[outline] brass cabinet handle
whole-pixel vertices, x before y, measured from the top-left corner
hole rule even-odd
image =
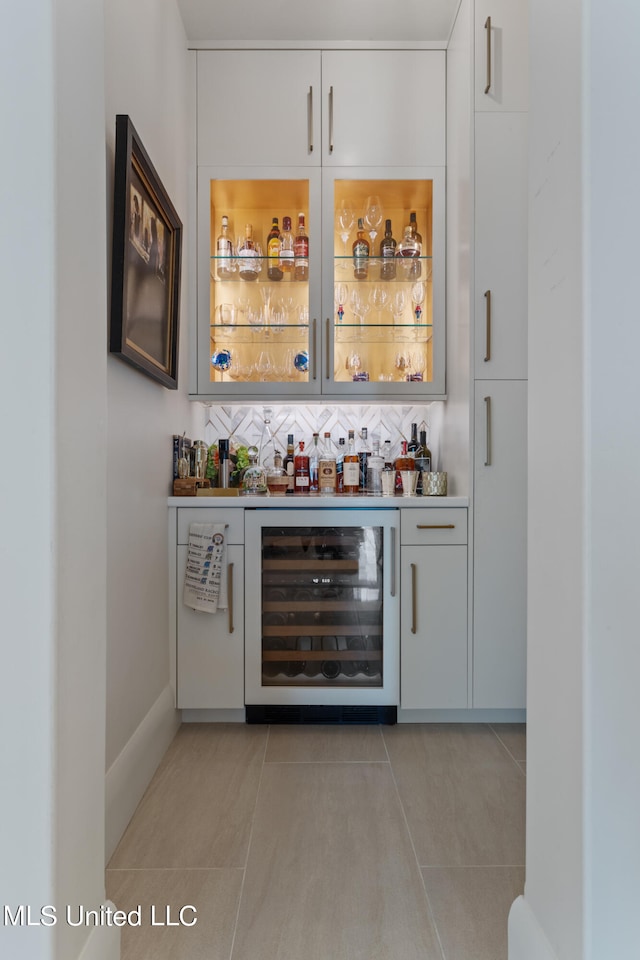
[[[491,291],[487,290],[484,294],[486,305],[486,319],[485,342],[485,353],[484,360],[485,362],[490,361],[491,357]]]
[[[325,358],[326,368],[326,379],[329,380],[331,376],[330,369],[330,318],[327,318],[326,323],[326,354]]]
[[[431,524],[427,525],[417,524],[416,527],[421,530],[430,529],[454,529],[456,524],[440,524],[442,525]]]
[[[312,376],[313,380],[317,380],[317,342],[316,331],[317,323],[316,318],[312,318],[312,325]]]
[[[391,597],[395,597],[396,593],[396,528],[391,526],[391,590],[390,588]]]
[[[488,94],[491,87],[492,78],[491,47],[491,17],[488,16],[485,23],[485,27],[487,40],[487,45],[486,62],[487,68],[486,85],[484,91],[485,95]]]
[[[329,153],[332,154],[334,149],[333,136],[334,117],[333,116],[333,86],[330,86],[329,93]]]
[[[492,442],[491,419],[491,396],[484,397],[486,418],[486,439],[485,458],[484,465],[489,467],[492,463]]]
[[[417,566],[415,563],[411,563],[411,577],[412,599],[412,623],[411,630],[412,634],[417,634]]]
[[[233,562],[228,564],[227,569],[227,582],[228,604],[228,616],[229,632],[231,635],[234,631],[234,620],[233,597],[233,577],[234,565]]]
[[[309,153],[313,152],[313,87],[310,85],[308,96],[308,147]]]

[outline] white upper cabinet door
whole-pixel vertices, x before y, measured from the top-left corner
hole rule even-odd
[[[475,328],[474,345],[476,379],[527,379],[527,321],[528,315],[527,252],[528,248],[527,231],[527,117],[526,112],[506,115],[488,114],[475,115],[475,282],[474,305]]]
[[[333,166],[444,165],[446,161],[445,116],[445,51],[397,51],[356,51],[323,51],[322,56],[322,117],[323,133],[322,164]]]
[[[527,381],[475,381],[474,541],[473,636],[473,708],[524,708],[526,696],[526,607],[527,490]]]
[[[258,50],[197,51],[197,164],[315,166],[321,165],[320,122],[321,99],[320,82],[320,53],[316,51]]]
[[[528,0],[476,0],[475,11],[475,111],[528,111],[528,73],[529,69],[528,40]]]

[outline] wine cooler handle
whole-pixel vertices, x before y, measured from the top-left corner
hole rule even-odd
[[[330,334],[330,318],[327,318],[326,323],[326,366],[326,372],[325,376],[328,381],[330,378]]]
[[[485,458],[484,465],[488,466],[492,465],[492,452],[491,409],[491,396],[484,397],[486,418],[486,437]]]
[[[416,526],[418,530],[431,529],[455,529],[455,524],[417,524]]]
[[[492,61],[491,38],[491,17],[488,16],[485,23],[486,36],[487,40],[486,61],[487,70],[486,81],[486,85],[484,91],[485,95],[488,94],[491,87],[492,79],[492,66],[491,59]]]
[[[329,153],[332,154],[334,149],[333,136],[333,86],[330,86],[329,93]]]
[[[314,381],[317,379],[317,343],[316,332],[317,322],[315,317],[312,320],[312,377]]]
[[[233,596],[233,581],[234,563],[232,562],[227,565],[227,581],[228,603],[228,630],[231,635],[234,631],[234,619]]]
[[[309,153],[313,152],[313,87],[310,85],[308,96],[308,149]]]
[[[391,584],[390,591],[391,597],[396,597],[396,528],[392,526],[390,532],[391,536]]]
[[[487,290],[484,294],[486,305],[485,341],[485,352],[484,361],[487,362],[491,360],[491,290]]]
[[[412,634],[417,634],[417,566],[415,563],[411,563],[411,578],[412,600],[412,623],[411,630]]]

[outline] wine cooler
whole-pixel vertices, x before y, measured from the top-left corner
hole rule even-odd
[[[348,706],[398,705],[399,607],[397,509],[362,509],[357,510],[249,509],[245,515],[246,622],[245,667],[245,691],[247,707],[264,704]]]

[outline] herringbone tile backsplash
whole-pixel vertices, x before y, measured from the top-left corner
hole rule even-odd
[[[418,423],[418,430],[427,425],[427,436],[435,468],[439,468],[439,438],[443,404],[439,402],[416,405],[337,405],[271,404],[247,406],[243,405],[212,405],[204,407],[204,440],[208,445],[223,437],[230,437],[235,444],[254,445],[262,448],[269,439],[269,428],[281,452],[286,450],[287,434],[293,433],[296,444],[303,439],[306,445],[312,442],[312,433],[330,431],[334,443],[341,437],[347,437],[349,429],[353,429],[358,439],[363,427],[367,428],[369,441],[391,439],[394,456],[398,452],[401,438],[410,439],[411,423]],[[268,429],[264,422],[270,420]]]

